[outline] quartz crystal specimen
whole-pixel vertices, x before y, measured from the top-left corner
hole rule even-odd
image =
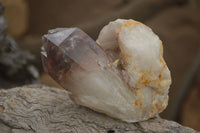
[[[42,56],[43,66],[50,76],[66,89],[69,93],[70,97],[77,103],[90,108],[96,111],[104,113],[112,117],[120,119],[129,122],[134,122],[146,120],[155,116],[166,108],[168,101],[168,92],[171,82],[170,72],[163,58],[163,49],[162,44],[157,35],[154,34],[150,28],[139,22],[132,20],[128,20],[118,19],[118,20],[111,22],[102,29],[96,43],[85,33],[77,28],[59,28],[49,31],[49,33],[43,36],[44,45],[41,52]]]

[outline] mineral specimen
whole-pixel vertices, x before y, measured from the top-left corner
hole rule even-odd
[[[76,103],[90,108],[96,111],[104,113],[112,117],[120,119],[129,122],[135,122],[149,119],[155,116],[166,108],[168,101],[168,92],[171,82],[170,72],[163,58],[163,49],[162,44],[157,35],[154,34],[150,28],[139,22],[132,20],[128,20],[118,19],[118,20],[111,22],[102,29],[96,43],[84,32],[77,28],[59,28],[52,30],[50,30],[48,34],[43,36],[44,45],[41,52],[42,56],[43,66],[50,76],[71,93],[69,95]]]

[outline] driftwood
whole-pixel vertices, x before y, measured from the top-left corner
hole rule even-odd
[[[34,85],[32,86],[27,86],[21,87],[5,90],[0,90],[0,133],[64,133],[75,133],[93,133],[97,132],[104,133],[168,133],[166,132],[175,133],[196,133],[197,131],[187,127],[182,126],[175,122],[166,120],[159,118],[154,118],[147,121],[135,123],[128,123],[117,120],[96,112],[84,107],[78,105],[74,103],[69,99],[67,91],[55,88],[46,87],[44,86]]]

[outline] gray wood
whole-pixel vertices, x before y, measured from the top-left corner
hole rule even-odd
[[[175,122],[166,120],[159,118],[154,118],[147,121],[135,123],[128,123],[117,120],[96,112],[84,107],[78,105],[74,103],[70,100],[68,96],[68,92],[64,90],[38,85],[34,85],[30,86],[27,86],[9,89],[7,90],[0,90],[0,133],[69,133],[109,133],[168,133],[197,133],[197,131],[187,127],[182,126]]]

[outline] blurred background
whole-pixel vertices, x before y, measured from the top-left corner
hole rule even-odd
[[[113,0],[115,1],[107,0],[32,0],[0,0],[3,4],[5,8],[0,9],[0,28],[2,40],[0,36],[0,88],[9,88],[9,85],[15,86],[30,83],[29,81],[18,84],[20,82],[24,79],[28,79],[27,75],[23,77],[24,69],[22,67],[14,72],[6,72],[5,65],[11,65],[13,70],[16,66],[15,64],[19,61],[26,66],[26,70],[30,72],[29,76],[32,82],[33,80],[51,86],[62,88],[52,80],[43,70],[40,57],[40,49],[42,45],[41,40],[41,36],[51,29],[59,27],[78,27],[88,33],[95,41],[101,28],[110,21],[120,18],[133,19],[144,23],[153,29],[163,42],[164,52],[164,57],[171,71],[172,83],[170,90],[170,94],[169,105],[165,111],[161,113],[161,117],[171,120],[174,120],[184,125],[200,131],[200,73],[199,69],[200,63],[200,0]],[[13,39],[5,39],[9,34]],[[10,59],[14,61],[11,63],[6,61]],[[20,72],[21,77],[16,79],[18,76]],[[21,54],[16,54],[18,50]],[[25,61],[20,61],[22,57]],[[15,39],[17,43],[13,43]],[[5,18],[8,21],[4,22]]]

